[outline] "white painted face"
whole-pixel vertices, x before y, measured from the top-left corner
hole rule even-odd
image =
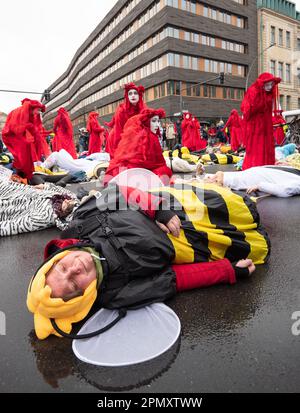
[[[150,123],[150,127],[151,131],[153,134],[157,134],[157,132],[160,126],[160,120],[159,116],[155,116],[151,118]]]
[[[186,116],[186,119],[189,119],[190,117],[190,115],[188,113]]]
[[[264,90],[267,92],[271,92],[272,89],[274,85],[274,83],[275,82],[271,81],[264,84]]]
[[[130,89],[132,90],[129,90],[128,94],[128,98],[130,103],[135,106],[139,101],[140,98],[138,92],[134,89]]]

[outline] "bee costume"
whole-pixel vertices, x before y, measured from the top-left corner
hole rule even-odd
[[[62,335],[71,331],[73,322],[77,322],[88,314],[93,304],[108,309],[121,309],[119,317],[124,316],[123,309],[142,307],[155,302],[163,302],[175,295],[179,291],[222,283],[232,284],[236,282],[235,268],[230,263],[245,258],[251,258],[255,264],[265,263],[269,253],[269,238],[260,223],[256,206],[247,195],[211,184],[191,183],[160,188],[145,192],[111,183],[103,192],[90,198],[75,211],[73,220],[67,229],[63,231],[60,240],[53,240],[47,245],[45,253],[46,261],[39,269],[33,278],[29,287],[27,301],[28,308],[34,315],[36,332],[39,338],[44,339],[50,334]],[[88,248],[94,251],[93,256],[98,256],[101,261],[101,270],[98,274],[97,282],[92,283],[85,291],[83,295],[66,302],[59,298],[51,298],[51,289],[46,283],[47,272],[63,253],[73,248]],[[155,220],[165,224],[176,214],[180,217],[182,226],[179,238],[165,233],[156,225]]]
[[[259,223],[259,215],[255,205],[248,196],[241,192],[234,192],[228,189],[211,184],[204,184],[195,182],[171,187],[166,187],[152,193],[169,200],[170,209],[175,211],[181,220],[182,228],[179,239],[169,234],[175,253],[174,261],[176,264],[216,260],[226,258],[233,262],[243,258],[251,258],[255,264],[261,264],[265,262],[269,253],[270,242],[266,233]]]

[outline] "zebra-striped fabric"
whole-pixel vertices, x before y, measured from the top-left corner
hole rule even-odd
[[[8,236],[28,232],[38,231],[56,225],[57,217],[54,213],[51,200],[52,196],[56,194],[66,194],[71,196],[76,200],[76,196],[71,192],[63,188],[54,185],[46,182],[44,190],[35,189],[34,187],[12,182],[5,182],[0,180],[0,236]]]

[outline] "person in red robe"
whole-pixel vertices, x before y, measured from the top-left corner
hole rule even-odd
[[[233,109],[227,122],[224,127],[224,130],[229,129],[230,135],[230,142],[231,148],[233,151],[237,151],[242,144],[243,140],[243,132],[242,121],[237,110]]]
[[[171,169],[167,167],[165,159],[163,156],[161,146],[159,142],[160,128],[160,119],[165,117],[165,113],[163,109],[148,109],[143,110],[140,114],[129,119],[125,126],[120,143],[115,153],[115,157],[111,161],[104,178],[105,185],[115,176],[126,169],[137,168],[143,168],[151,171],[160,177],[163,183],[167,183],[172,175]]]
[[[64,148],[74,159],[77,159],[77,155],[75,146],[73,138],[73,127],[68,113],[63,107],[58,110],[58,113],[54,121],[54,125],[53,129],[55,136],[52,143],[52,147],[53,151],[59,151]]]
[[[198,121],[192,114],[188,112],[189,113],[184,113],[184,119],[181,126],[182,130],[182,145],[187,148],[191,151],[199,151],[207,147],[207,141],[201,138],[200,131],[200,125]]]
[[[14,159],[13,166],[21,177],[24,177],[31,180],[34,169],[34,164],[38,159],[36,148],[35,144],[39,144],[40,138],[35,123],[35,112],[40,111],[45,112],[46,107],[37,100],[24,99],[22,102],[22,106],[9,113],[4,127],[2,131],[2,135],[3,141],[9,150],[13,155]]]
[[[111,159],[113,159],[116,150],[120,141],[122,132],[127,121],[132,117],[139,114],[146,106],[143,101],[143,95],[145,90],[143,86],[137,86],[133,83],[125,84],[124,102],[120,104],[117,108],[114,116],[111,122],[105,124],[111,128],[106,144],[106,150],[110,155]]]
[[[89,115],[87,125],[87,129],[89,133],[89,142],[88,155],[95,153],[101,152],[103,143],[104,143],[104,136],[103,134],[105,130],[99,123],[98,119],[99,115],[98,112],[91,112]]]
[[[286,125],[286,122],[282,115],[283,111],[281,110],[275,110],[272,119],[275,144],[282,146],[285,140],[285,133],[282,125]]]
[[[248,89],[242,103],[241,108],[243,115],[245,129],[244,142],[246,153],[243,165],[243,170],[256,166],[271,165],[275,165],[275,147],[273,134],[272,113],[278,106],[278,85],[282,80],[269,73],[263,73],[258,78],[254,84]]]
[[[200,151],[206,148],[207,144],[207,142],[206,140],[201,138],[200,129],[200,125],[198,120],[196,117],[192,117],[192,123],[193,129],[192,127],[193,140],[193,144],[195,148],[194,150],[196,151]]]
[[[36,128],[38,135],[39,143],[36,147],[37,156],[40,161],[44,161],[51,153],[50,149],[47,143],[46,138],[52,131],[50,130],[46,130],[43,125],[41,117],[39,111],[35,110],[34,115],[34,124]]]

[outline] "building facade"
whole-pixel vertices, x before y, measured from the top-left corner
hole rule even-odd
[[[189,0],[120,0],[113,8],[78,50],[65,73],[50,86],[51,100],[47,105],[45,123],[50,128],[59,107],[64,106],[70,113],[75,130],[85,124],[89,112],[95,110],[99,112],[102,121],[110,120],[118,104],[122,101],[124,84],[132,81],[145,87],[145,101],[151,107],[164,107],[168,118],[184,109],[189,110],[201,119],[224,118],[228,117],[231,109],[239,109],[244,93],[249,67],[253,65],[248,79],[253,82],[257,75],[257,9],[254,1],[246,0],[211,0],[207,1]],[[225,73],[225,82],[222,86],[218,80],[209,80],[217,77],[221,71]],[[205,85],[198,84],[207,81]]]
[[[280,95],[280,102],[282,110],[292,110],[300,108],[300,13],[296,11],[296,7],[294,3],[286,0],[258,0],[258,29],[259,73],[267,71],[283,79],[279,87]]]

